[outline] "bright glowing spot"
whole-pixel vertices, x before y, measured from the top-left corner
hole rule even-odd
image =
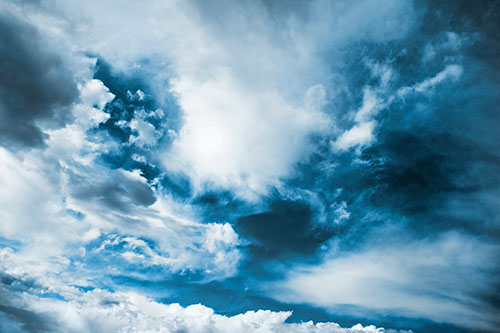
[[[197,153],[205,156],[212,155],[219,153],[222,149],[223,143],[223,139],[218,129],[212,126],[200,126],[195,132],[195,136],[194,141],[195,147],[194,147]]]

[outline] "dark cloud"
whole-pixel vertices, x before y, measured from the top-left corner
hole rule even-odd
[[[114,178],[98,182],[90,182],[75,174],[70,177],[72,185],[72,196],[76,199],[105,206],[113,210],[119,210],[128,211],[132,205],[144,206],[148,206],[152,204],[156,201],[155,195],[151,189],[146,183],[120,175],[118,175]]]
[[[23,292],[32,290],[41,287],[32,279],[21,279],[4,273],[0,273],[0,283],[5,287],[12,291],[19,291]]]
[[[239,218],[236,224],[236,229],[238,233],[252,241],[252,246],[250,247],[258,257],[265,257],[270,258],[284,256],[289,258],[299,255],[313,255],[318,246],[329,238],[330,234],[316,230],[313,221],[313,213],[311,208],[307,203],[298,201],[277,200],[270,203],[269,210],[264,212]]]
[[[9,147],[43,147],[45,135],[38,123],[42,121],[48,122],[52,126],[61,126],[70,119],[70,112],[68,108],[77,96],[77,90],[71,74],[64,66],[62,60],[56,55],[47,50],[40,40],[40,36],[34,27],[12,16],[0,15],[0,140],[2,145]]]
[[[3,273],[0,276],[0,331],[11,332],[52,332],[56,331],[58,327],[56,319],[45,313],[39,313],[24,309],[23,307],[16,303],[19,299],[19,293],[30,293],[40,291],[40,287],[33,279],[26,280]]]
[[[439,85],[432,91],[400,101],[379,115],[380,126],[376,145],[364,151],[361,157],[368,164],[356,166],[349,174],[360,187],[355,193],[363,190],[369,206],[386,209],[392,213],[416,220],[412,224],[428,233],[453,228],[465,229],[469,232],[498,235],[499,225],[494,213],[498,208],[498,203],[491,198],[498,196],[500,184],[500,133],[497,128],[500,123],[500,94],[500,76],[492,74],[500,70],[500,60],[490,54],[500,52],[500,37],[496,29],[500,16],[494,13],[499,4],[485,1],[479,4],[480,10],[474,10],[462,3],[455,6],[446,6],[446,11],[437,7],[428,13],[427,22],[436,28],[428,38],[430,42],[441,37],[449,28],[461,42],[461,46],[452,55],[448,49],[436,49],[437,54],[446,53],[445,57],[436,56],[431,66],[443,68],[449,61],[459,62],[465,71],[457,83]],[[409,81],[419,75],[405,72],[412,62],[404,56],[396,69],[407,77],[400,80]],[[427,65],[417,65],[413,59],[414,71],[426,72]],[[418,53],[406,57],[420,59]],[[425,25],[424,34],[431,33]]]
[[[57,322],[50,316],[45,314],[41,314],[19,308],[15,307],[2,305],[0,303],[0,313],[6,314],[9,319],[13,322],[11,327],[21,327],[22,331],[29,332],[39,333],[44,332],[55,332],[58,328]],[[19,324],[14,326],[14,323]]]
[[[250,214],[255,212],[255,208],[250,204],[238,198],[230,191],[209,191],[193,198],[192,201],[193,206],[197,207],[205,222],[220,222],[231,221],[240,217],[247,211]]]

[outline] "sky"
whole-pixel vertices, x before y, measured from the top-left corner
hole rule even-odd
[[[8,0],[0,2],[0,332],[225,332],[296,333],[497,332],[500,322],[500,1],[357,0],[258,0],[252,1],[152,0],[148,1],[86,0]]]

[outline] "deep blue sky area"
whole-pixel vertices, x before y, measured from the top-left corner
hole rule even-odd
[[[497,332],[500,325],[500,1],[345,0],[277,1],[114,1],[10,0],[0,3],[0,332],[377,332]]]

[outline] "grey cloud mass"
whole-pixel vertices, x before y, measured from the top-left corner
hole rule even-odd
[[[77,97],[76,84],[70,71],[64,67],[62,60],[59,56],[46,48],[40,35],[35,27],[24,21],[8,14],[0,14],[0,141],[3,146],[11,147],[15,149],[19,147],[43,147],[46,136],[40,127],[40,123],[46,122],[51,127],[64,125],[71,117],[71,111],[69,107]]]

